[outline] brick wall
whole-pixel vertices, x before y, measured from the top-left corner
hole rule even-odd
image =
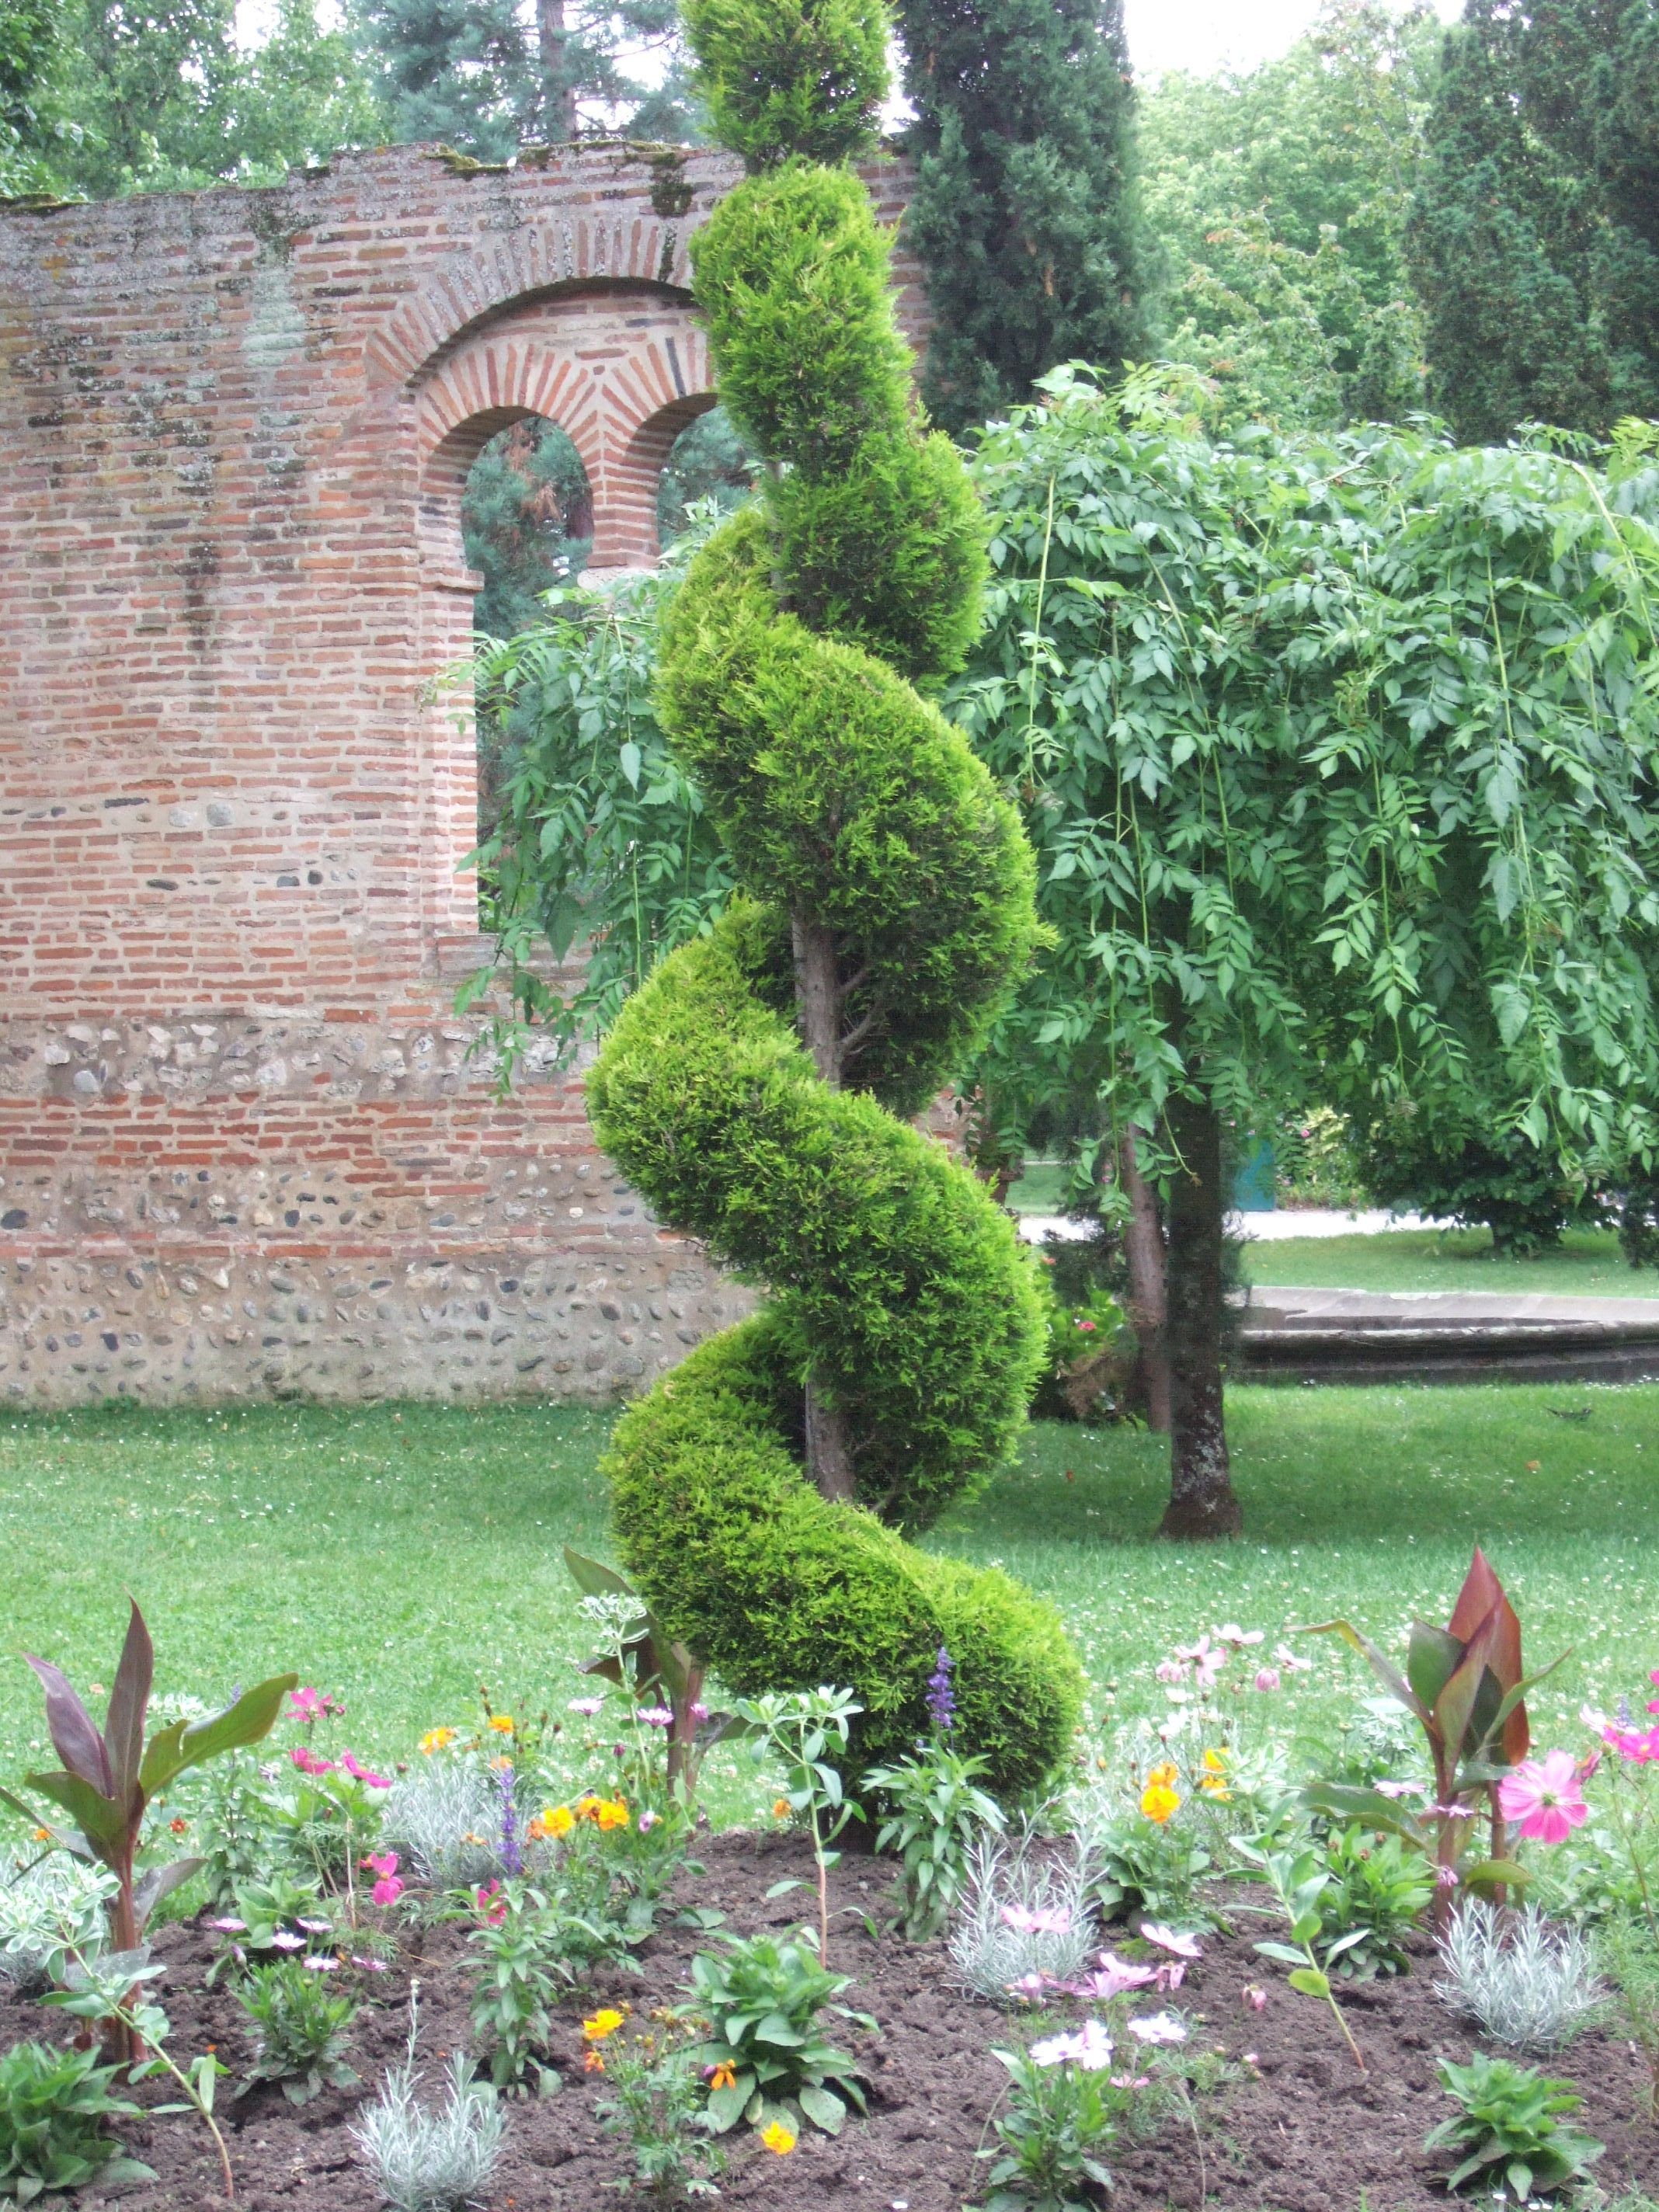
[[[655,557],[655,483],[674,435],[711,401],[706,347],[688,308],[686,238],[734,173],[724,155],[655,156],[623,147],[567,149],[502,173],[411,148],[349,157],[273,191],[168,195],[40,213],[0,207],[0,1399],[51,1406],[106,1396],[472,1395],[531,1389],[599,1398],[639,1384],[743,1304],[690,1246],[658,1229],[590,1140],[577,1082],[539,1065],[500,1101],[453,990],[482,956],[473,883],[457,866],[473,842],[474,742],[457,700],[429,699],[430,680],[466,650],[476,579],[463,568],[458,506],[470,462],[493,432],[528,412],[561,421],[581,451],[595,498],[595,568],[636,567]],[[885,159],[866,173],[887,218],[902,209],[905,171]],[[900,265],[906,326],[923,326],[915,269]]]

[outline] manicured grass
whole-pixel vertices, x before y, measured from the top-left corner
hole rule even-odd
[[[1568,1231],[1561,1249],[1532,1259],[1496,1258],[1487,1231],[1397,1231],[1325,1238],[1293,1238],[1248,1243],[1243,1261],[1245,1278],[1257,1285],[1334,1286],[1387,1291],[1468,1291],[1487,1295],[1546,1293],[1587,1297],[1659,1297],[1659,1269],[1632,1269],[1622,1260],[1613,1231]]]
[[[394,1760],[435,1720],[465,1718],[482,1680],[500,1703],[563,1707],[584,1641],[559,1552],[563,1541],[604,1549],[605,1510],[595,1464],[609,1417],[544,1407],[317,1408],[280,1406],[213,1413],[119,1408],[0,1424],[0,1778],[39,1757],[44,1732],[22,1650],[51,1655],[80,1683],[108,1682],[129,1587],[145,1606],[159,1649],[158,1687],[214,1696],[283,1666],[348,1698],[353,1747]],[[1171,1644],[1229,1620],[1266,1631],[1268,1650],[1293,1626],[1343,1612],[1391,1643],[1414,1608],[1443,1618],[1475,1540],[1483,1542],[1518,1601],[1534,1664],[1572,1644],[1577,1654],[1534,1699],[1541,1735],[1576,1742],[1579,1702],[1641,1695],[1659,1653],[1653,1593],[1659,1547],[1659,1389],[1519,1386],[1451,1389],[1237,1390],[1230,1400],[1237,1471],[1249,1532],[1238,1545],[1191,1550],[1152,1541],[1165,1480],[1160,1442],[1128,1431],[1036,1427],[1021,1464],[942,1527],[933,1541],[972,1560],[997,1560],[1053,1595],[1077,1637],[1104,1715],[1161,1711],[1153,1668]],[[1358,1662],[1330,1644],[1309,1643],[1316,1668],[1274,1701],[1275,1711],[1319,1734],[1370,1687]],[[756,1812],[757,1778],[735,1759],[716,1775],[714,1808],[724,1818]]]

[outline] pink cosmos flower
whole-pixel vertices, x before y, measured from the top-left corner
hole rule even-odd
[[[398,1872],[398,1860],[397,1853],[370,1853],[360,1861],[360,1867],[384,1877],[392,1876]]]
[[[1541,1760],[1526,1760],[1518,1765],[1498,1784],[1498,1808],[1504,1820],[1519,1823],[1522,1835],[1551,1844],[1565,1841],[1588,1817],[1579,1769],[1571,1752],[1561,1750],[1550,1753]]]
[[[1659,1725],[1644,1732],[1621,1729],[1609,1723],[1602,1726],[1601,1732],[1603,1739],[1628,1763],[1639,1764],[1650,1763],[1659,1758]]]
[[[1006,1904],[1001,1909],[1001,1917],[1007,1926],[1022,1934],[1065,1934],[1072,1925],[1069,1913],[1060,1907],[1035,1908]]]
[[[1226,1623],[1214,1632],[1218,1641],[1240,1649],[1261,1644],[1265,1639],[1264,1632],[1260,1631],[1244,1631],[1237,1623]]]
[[[1187,2040],[1188,2028],[1179,2016],[1172,2011],[1165,2010],[1152,2015],[1130,2021],[1127,2024],[1129,2033],[1145,2044],[1158,2045],[1173,2045]]]
[[[1209,1634],[1201,1634],[1193,1645],[1175,1647],[1175,1658],[1190,1662],[1194,1663],[1195,1685],[1201,1692],[1214,1688],[1229,1656],[1225,1648],[1212,1644]]]
[[[1167,1685],[1183,1681],[1187,1672],[1186,1663],[1176,1659],[1168,1659],[1159,1663],[1155,1671],[1157,1680]]]
[[[290,1750],[289,1757],[294,1765],[305,1774],[314,1777],[324,1776],[337,1771],[336,1763],[320,1759],[306,1746],[298,1746]]]
[[[377,1880],[371,1889],[372,1902],[378,1907],[388,1907],[394,1905],[404,1892],[405,1885],[398,1876],[392,1875]]]
[[[507,1916],[507,1905],[506,1899],[501,1895],[501,1886],[498,1881],[493,1881],[476,1890],[475,1902],[489,1926],[499,1926]]]
[[[313,1687],[302,1686],[289,1693],[290,1716],[308,1723],[314,1723],[324,1716],[325,1702],[321,1694]]]
[[[1263,1668],[1258,1671],[1254,1679],[1254,1686],[1256,1691],[1263,1692],[1277,1692],[1281,1686],[1282,1678],[1279,1669],[1273,1668]]]
[[[1114,2045],[1101,2021],[1091,2019],[1078,2031],[1061,2033],[1033,2045],[1029,2054],[1035,2063],[1044,2068],[1070,2062],[1091,2072],[1104,2071],[1110,2064]]]
[[[1283,1668],[1292,1672],[1304,1672],[1311,1671],[1312,1662],[1298,1655],[1285,1643],[1281,1642],[1275,1648],[1275,1657]]]
[[[380,1789],[389,1789],[392,1786],[391,1778],[383,1778],[361,1765],[351,1752],[348,1751],[342,1754],[341,1765],[351,1778],[369,1787]]]
[[[1176,1931],[1161,1923],[1149,1923],[1143,1920],[1139,1932],[1143,1939],[1184,1960],[1198,1960],[1202,1955],[1200,1948],[1194,1936]]]

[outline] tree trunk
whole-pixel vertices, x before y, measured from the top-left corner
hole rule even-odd
[[[1166,1275],[1164,1243],[1156,1197],[1139,1169],[1134,1132],[1130,1128],[1119,1141],[1116,1150],[1117,1172],[1130,1207],[1124,1240],[1129,1274],[1129,1316],[1136,1334],[1139,1376],[1150,1429],[1160,1434],[1170,1430],[1170,1388],[1167,1336]]]
[[[538,57],[545,85],[548,112],[556,125],[556,137],[566,141],[574,137],[577,121],[575,91],[568,73],[568,38],[565,0],[537,0]]]
[[[803,1038],[823,1080],[832,1089],[840,1089],[842,1000],[836,944],[830,930],[797,915],[792,921],[798,1010]],[[843,1410],[827,1402],[809,1375],[805,1395],[805,1459],[808,1471],[822,1495],[833,1502],[854,1503],[857,1492],[850,1442]]]
[[[1159,1533],[1176,1539],[1211,1538],[1239,1533],[1241,1510],[1231,1486],[1224,1426],[1221,1366],[1224,1198],[1219,1120],[1211,1103],[1176,1098],[1169,1108],[1169,1123],[1177,1154],[1169,1214],[1167,1334],[1170,1386],[1171,1496]]]

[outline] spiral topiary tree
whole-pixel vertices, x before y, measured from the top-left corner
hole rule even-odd
[[[696,299],[708,320],[723,403],[768,469],[763,497],[721,528],[695,561],[665,621],[657,711],[714,812],[744,890],[712,935],[676,951],[627,1004],[587,1085],[596,1133],[659,1215],[774,1294],[756,1317],[703,1345],[620,1420],[608,1464],[622,1555],[665,1624],[739,1690],[850,1683],[864,1704],[860,1760],[902,1753],[925,1721],[925,1685],[942,1643],[957,1662],[962,1735],[1006,1792],[1041,1782],[1066,1748],[1082,1680],[1054,1611],[1004,1577],[922,1552],[906,1541],[1008,1455],[1035,1380],[1042,1339],[1036,1284],[1009,1223],[967,1172],[908,1122],[963,1058],[1037,941],[1032,859],[1016,816],[964,744],[915,687],[957,666],[979,623],[982,524],[955,448],[920,421],[887,289],[887,248],[860,180],[841,164],[867,143],[885,82],[886,21],[878,0],[690,0],[685,12],[714,127],[749,169],[694,243]]]

